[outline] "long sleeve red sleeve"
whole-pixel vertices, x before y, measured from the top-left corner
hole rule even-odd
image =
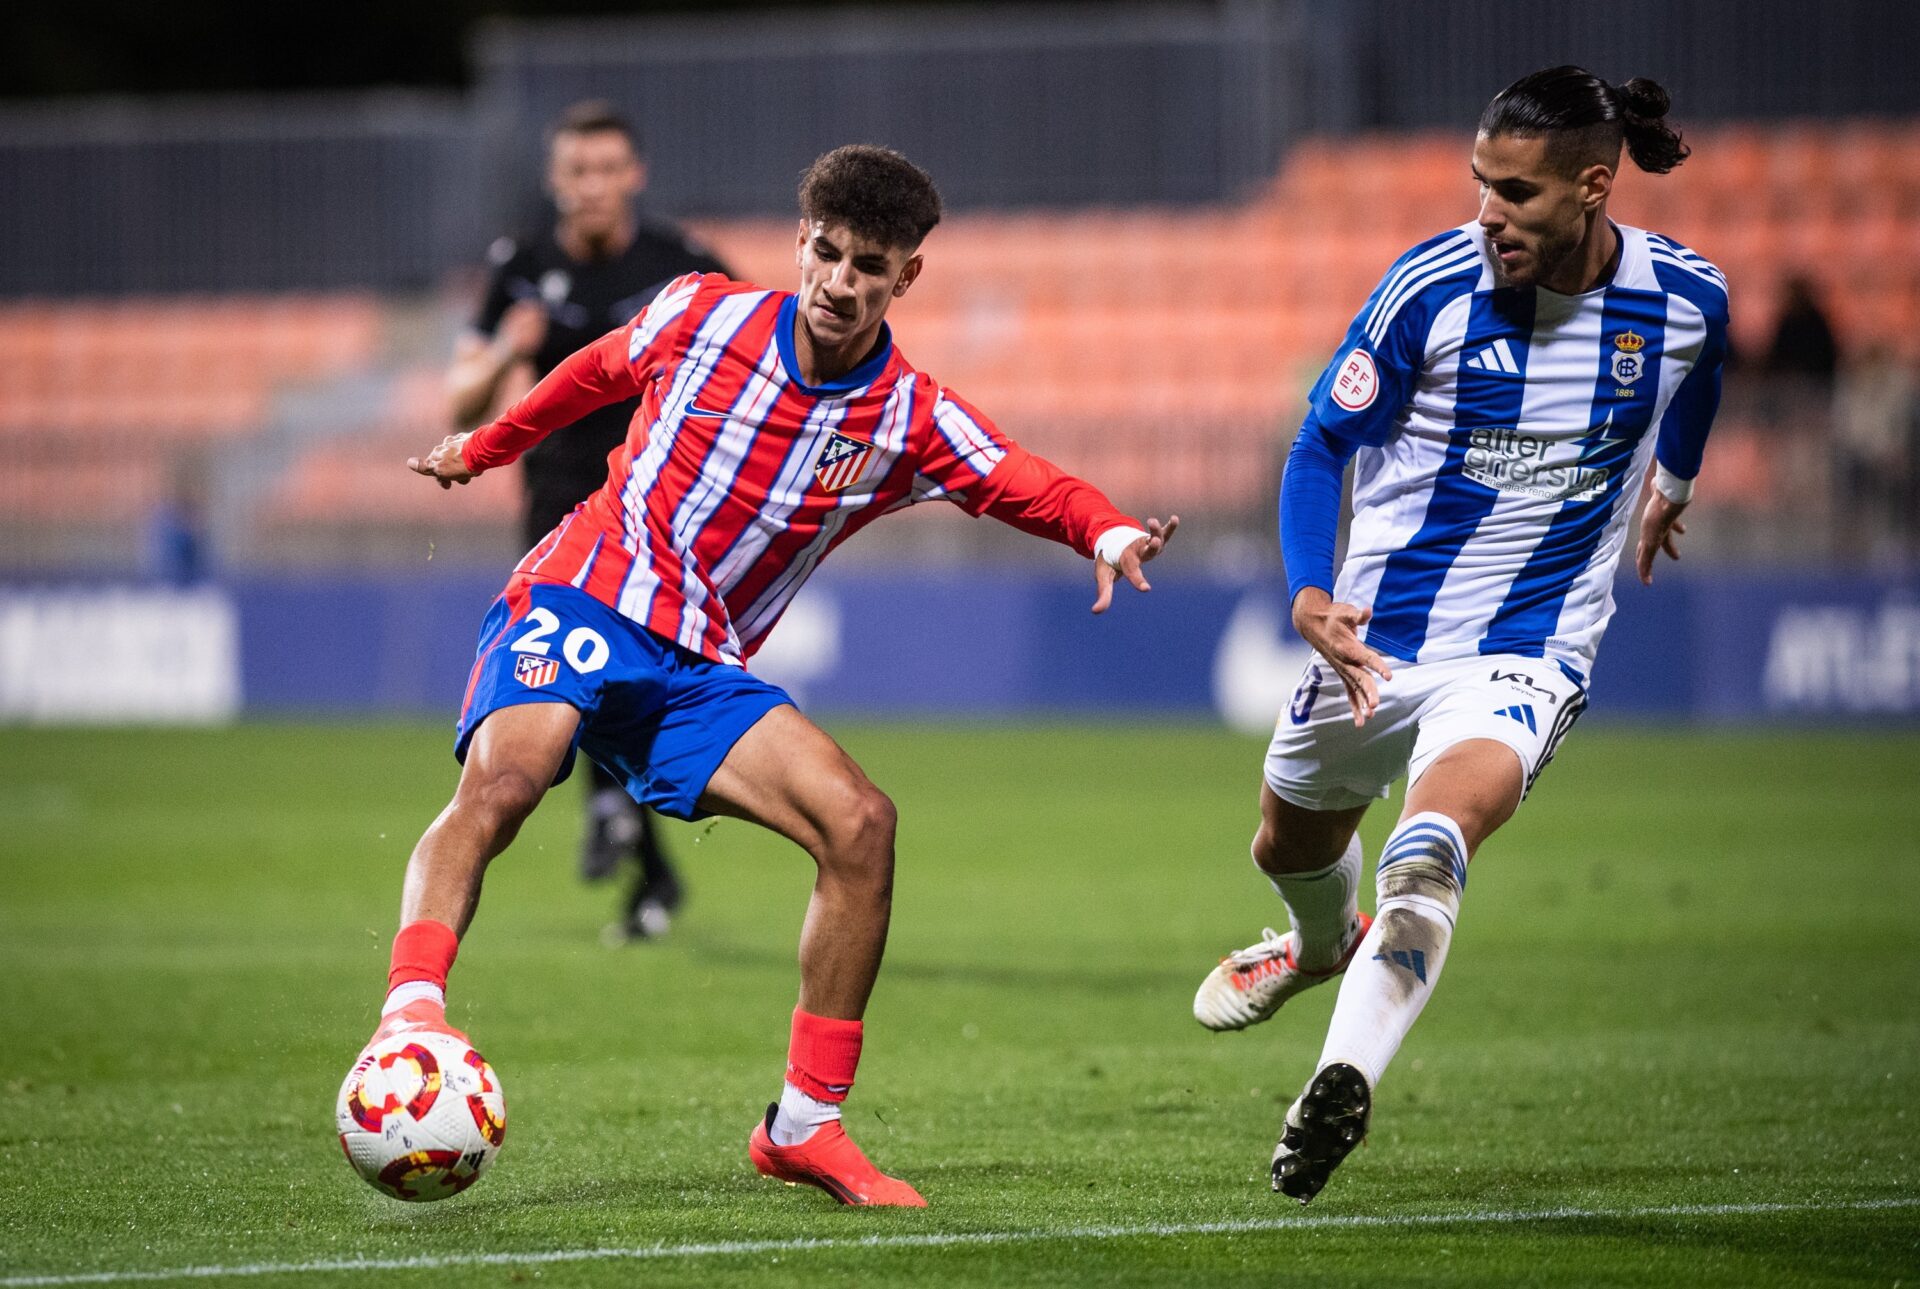
[[[985,502],[978,511],[1026,532],[1065,544],[1090,559],[1098,536],[1119,525],[1144,529],[1146,525],[1118,510],[1099,489],[1028,450],[1010,443],[1006,455],[984,480]]]
[[[628,362],[627,351],[631,327],[621,327],[571,355],[496,420],[475,431],[463,444],[462,455],[467,467],[475,472],[508,464],[551,433],[576,422],[592,410],[637,396],[643,387],[642,365]]]

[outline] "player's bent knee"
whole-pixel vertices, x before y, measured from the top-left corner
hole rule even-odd
[[[464,778],[458,792],[461,805],[477,814],[483,823],[494,831],[516,830],[532,812],[544,794],[545,786],[535,782],[531,776],[515,769],[501,768]]]
[[[851,787],[846,798],[823,829],[823,845],[817,858],[823,868],[831,868],[842,878],[891,889],[897,810],[888,796],[868,782]]]
[[[898,811],[891,798],[876,788],[870,787],[864,795],[859,815],[859,825],[862,836],[871,844],[891,854],[898,824]]]
[[[897,824],[897,810],[889,797],[869,782],[859,779],[845,784],[824,829],[829,843],[837,849],[890,849]]]

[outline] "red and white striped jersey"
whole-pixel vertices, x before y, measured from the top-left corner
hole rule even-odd
[[[795,297],[709,274],[675,279],[631,322],[568,358],[512,409],[468,438],[463,455],[470,470],[501,465],[599,405],[641,397],[626,441],[610,455],[608,481],[519,562],[507,589],[538,581],[573,584],[664,638],[715,661],[743,666],[827,552],[882,514],[928,499],[945,499],[1090,554],[1099,535],[1117,526],[1141,527],[1091,486],[1010,442],[986,417],[904,361],[884,326],[875,353],[844,377],[815,388],[802,383],[794,355]]]

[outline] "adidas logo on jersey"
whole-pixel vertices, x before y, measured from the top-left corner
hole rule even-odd
[[[1510,375],[1521,375],[1520,370],[1507,340],[1503,338],[1484,348],[1467,360],[1466,366],[1473,369]]]

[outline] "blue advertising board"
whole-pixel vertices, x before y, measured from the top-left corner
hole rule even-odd
[[[1162,564],[1150,596],[1120,589],[1108,614],[1091,615],[1092,584],[1082,569],[828,570],[808,584],[753,666],[789,688],[806,709],[826,716],[1219,718],[1252,731],[1271,724],[1297,680],[1306,652],[1288,625],[1278,578],[1204,576]],[[500,585],[496,575],[451,570],[433,574],[245,579],[183,591],[96,585],[0,588],[0,720],[223,720],[238,715],[421,714],[452,718],[464,688],[479,623]],[[1624,579],[1593,681],[1593,716],[1715,721],[1910,721],[1920,717],[1920,576],[1721,571],[1684,577],[1669,569],[1652,589]]]

